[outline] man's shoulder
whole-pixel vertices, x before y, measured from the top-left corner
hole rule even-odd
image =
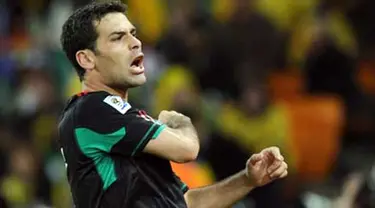
[[[130,104],[122,99],[120,96],[111,95],[110,93],[102,91],[96,92],[83,92],[72,97],[70,102],[66,106],[64,111],[68,111],[69,109],[74,108],[75,110],[75,114],[95,116],[100,114],[100,112],[114,113],[118,113],[123,115],[129,111],[133,111],[134,110]]]
[[[97,92],[83,92],[74,96],[77,99],[76,106],[77,107],[82,110],[91,108],[102,104],[106,97],[113,96],[107,92],[103,91],[99,91]]]
[[[101,123],[109,121],[113,122],[116,120],[123,122],[127,120],[130,121],[138,117],[146,116],[147,115],[138,109],[133,107],[119,96],[113,95],[109,93],[100,91],[101,92],[97,92],[81,93],[76,95],[72,97],[70,102],[66,106],[63,113],[63,117],[68,118],[74,118],[76,124],[83,123],[92,122]]]
[[[96,104],[100,102],[99,101],[104,99],[106,96],[110,95],[109,93],[100,91],[101,92],[82,92],[74,95],[70,97],[70,98],[65,105],[64,109],[63,110],[64,113],[72,109],[76,108],[83,107],[87,108],[88,107]]]

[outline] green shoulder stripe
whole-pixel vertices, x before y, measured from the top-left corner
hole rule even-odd
[[[102,134],[98,133],[86,128],[76,128],[75,131],[76,138],[79,146],[81,150],[85,155],[93,160],[96,166],[98,172],[103,182],[103,189],[105,190],[113,183],[117,180],[114,163],[112,159],[104,153],[109,153],[114,145],[118,143],[126,134],[126,129],[122,128],[115,132],[108,134]]]

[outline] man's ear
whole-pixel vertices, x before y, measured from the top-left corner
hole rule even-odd
[[[91,50],[85,49],[86,50],[81,50],[76,53],[76,59],[78,63],[83,69],[90,70],[94,69],[95,65],[95,55]]]

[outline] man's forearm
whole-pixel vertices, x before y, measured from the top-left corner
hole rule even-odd
[[[184,163],[189,162],[196,159],[199,151],[199,141],[197,133],[189,118],[175,112],[162,111],[159,116],[159,121],[167,126],[166,128],[159,132],[156,138],[149,141],[145,147],[143,151],[147,153],[152,154],[171,161],[179,163]]]
[[[222,181],[212,185],[206,187],[195,189],[190,190],[185,194],[185,198],[189,208],[226,208],[232,205],[241,199],[249,193],[255,187],[250,184],[250,181],[246,175],[245,169],[244,170]]]
[[[191,123],[187,123],[182,126],[176,128],[181,134],[182,135],[191,140],[192,142],[197,144],[198,146],[199,144],[199,138],[196,130],[193,124]]]
[[[173,132],[181,139],[195,150],[199,152],[199,138],[196,130],[190,118],[179,113],[175,112],[167,112],[163,111],[159,116],[159,120],[160,120],[166,124],[170,129]],[[170,115],[170,117],[166,118],[165,117],[164,119],[165,115]]]
[[[168,126],[174,130],[174,131],[180,135],[180,138],[183,138],[184,140],[188,140],[187,142],[193,146],[195,147],[196,151],[199,151],[199,144],[200,144],[198,135],[196,130],[194,126],[188,117],[184,117],[177,121],[174,121],[166,125]]]

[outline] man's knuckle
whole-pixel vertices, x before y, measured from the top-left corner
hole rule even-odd
[[[272,146],[271,149],[273,150],[277,150],[280,149],[276,146]]]
[[[164,110],[159,114],[163,116],[168,116],[170,113],[168,111]]]
[[[286,169],[288,168],[288,164],[284,162],[284,165]]]

